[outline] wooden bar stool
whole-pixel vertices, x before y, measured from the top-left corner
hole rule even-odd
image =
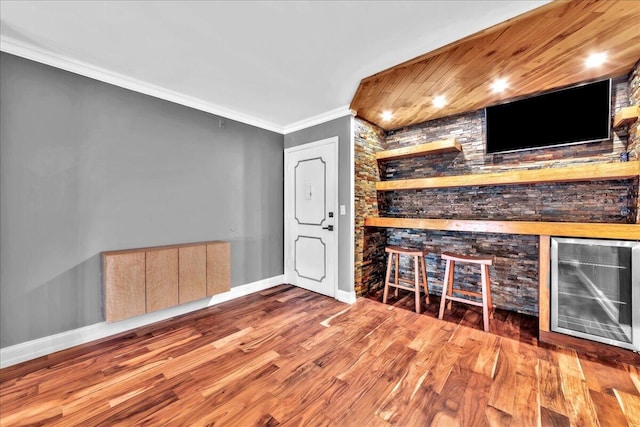
[[[485,333],[489,331],[489,318],[493,316],[493,307],[491,295],[489,266],[494,264],[495,260],[493,256],[478,256],[464,255],[448,252],[443,252],[441,258],[447,261],[446,263],[442,294],[439,313],[439,319],[443,318],[446,300],[448,303],[448,309],[451,310],[451,301],[455,301],[463,303],[482,307],[483,313],[483,325]],[[481,265],[481,292],[475,292],[453,288],[455,262],[469,263]],[[480,302],[461,297],[453,296],[454,291],[459,294],[480,298],[483,300]]]
[[[422,283],[426,297],[426,303],[429,303],[428,281],[426,272],[425,259],[426,251],[396,246],[389,246],[384,249],[389,254],[388,259],[383,299],[383,304],[387,302],[389,287],[395,287],[395,296],[398,297],[398,289],[403,289],[415,292],[415,301],[416,313],[420,314],[420,286]],[[414,261],[414,281],[399,277],[399,257],[402,255],[413,257]],[[391,275],[392,267],[394,267],[394,282],[391,281]],[[422,275],[422,282],[420,279],[420,272]]]

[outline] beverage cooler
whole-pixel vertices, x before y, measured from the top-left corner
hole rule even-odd
[[[551,238],[551,331],[600,342],[640,352],[640,241],[583,239],[575,238]]]

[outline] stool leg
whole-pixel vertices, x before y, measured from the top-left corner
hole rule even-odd
[[[481,270],[482,301],[483,319],[483,327],[485,332],[489,332],[489,302],[490,296],[488,293],[490,290],[488,284],[488,269],[486,265],[485,264]]]
[[[487,265],[482,266],[484,267],[486,271],[487,283],[487,296],[488,300],[489,316],[490,319],[493,319],[494,315],[494,309],[492,301],[491,284],[490,273],[489,266]]]
[[[399,284],[399,262],[400,254],[396,252],[395,257],[395,285]],[[395,286],[395,298],[398,299],[399,295],[399,288]]]
[[[442,294],[441,298],[439,314],[438,318],[442,319],[443,317],[445,306],[447,299],[447,294],[451,292],[452,288],[452,280],[453,278],[451,273],[453,272],[452,267],[453,262],[450,260],[446,260],[445,271],[442,289]],[[449,300],[449,304],[451,303]]]
[[[414,256],[414,286],[416,313],[420,314],[421,310],[420,291],[420,282],[419,278],[420,272],[420,264],[418,256]]]
[[[387,303],[388,292],[389,288],[390,277],[391,275],[392,261],[393,254],[389,252],[386,275],[385,279],[385,283],[383,295],[383,303]]]
[[[449,296],[453,296],[454,270],[455,272],[455,261],[451,260],[448,260],[449,264],[448,283],[447,295]],[[452,309],[452,301],[448,299],[447,309],[450,310]]]
[[[430,303],[429,297],[428,284],[428,277],[426,271],[426,267],[424,257],[420,257],[421,264],[421,268],[423,280],[423,284],[425,295],[426,304]]]

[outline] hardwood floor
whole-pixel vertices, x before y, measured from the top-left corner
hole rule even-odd
[[[380,304],[377,294],[361,298],[351,306],[286,284],[258,293],[97,342],[91,343],[0,370],[0,422],[1,426],[29,425],[96,426],[100,425],[241,426],[541,426],[640,426],[640,364],[632,365],[604,361],[566,349],[536,343],[537,319],[498,311],[488,333],[482,333],[480,308],[456,305],[443,321],[436,319],[439,299],[433,296],[423,315],[414,314],[411,295],[387,305]]]

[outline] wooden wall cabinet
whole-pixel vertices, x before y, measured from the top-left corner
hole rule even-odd
[[[214,242],[206,245],[206,288],[207,296],[210,296],[229,290],[230,278],[230,273],[229,262],[225,265],[218,260],[230,258],[230,246],[225,242]]]
[[[200,299],[207,296],[207,289],[206,285],[207,279],[206,245],[179,247],[179,266],[178,270],[179,274],[178,283],[178,300],[180,304]]]
[[[135,316],[146,313],[145,267],[145,252],[125,252],[123,253],[116,253],[103,257],[104,298],[106,319],[108,322]]]
[[[174,306],[178,304],[178,248],[171,248],[170,249],[148,250],[146,252],[146,311],[150,312]]]
[[[170,307],[225,292],[230,289],[230,243],[221,241],[210,241],[197,243],[106,252],[102,252],[103,268],[103,282],[105,306],[105,318],[108,323]]]

